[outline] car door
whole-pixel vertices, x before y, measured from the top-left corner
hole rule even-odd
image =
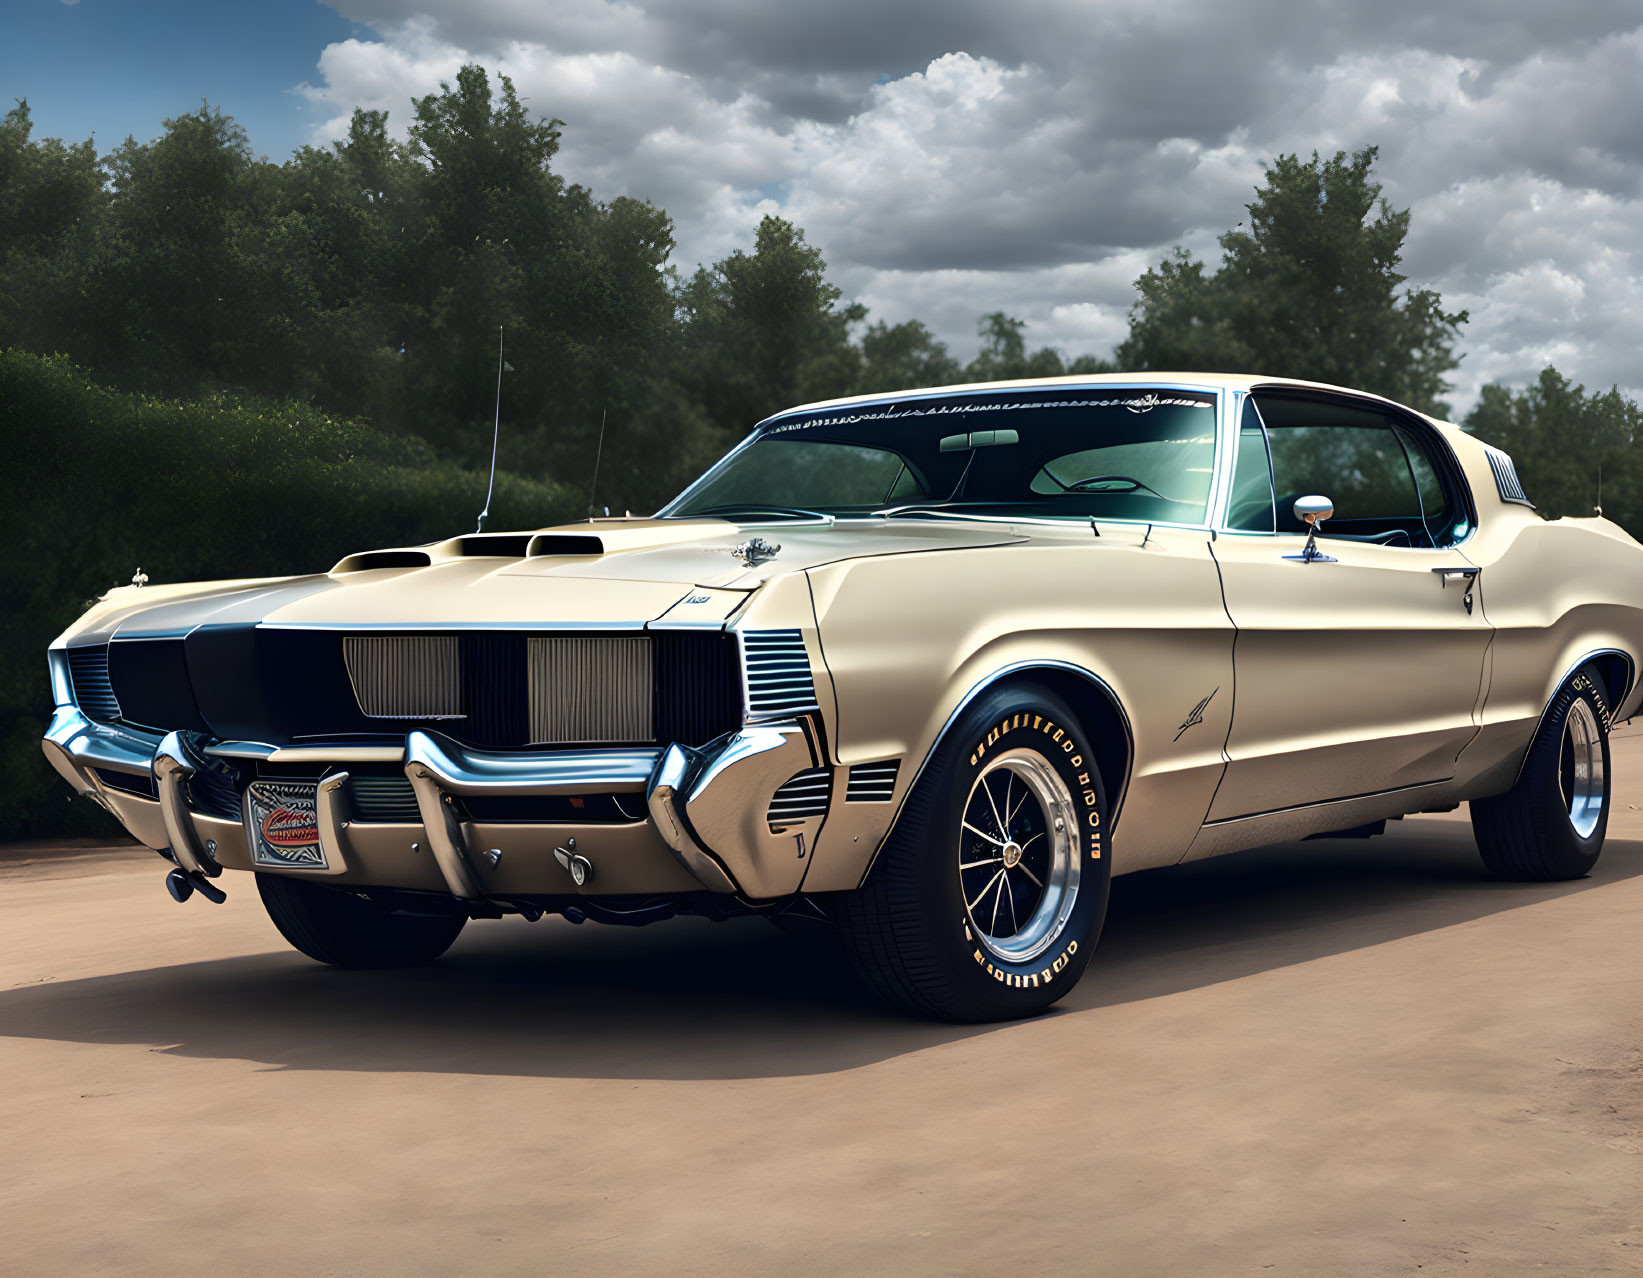
[[[1276,393],[1247,396],[1240,409],[1237,462],[1223,526],[1213,547],[1230,617],[1235,627],[1233,716],[1226,746],[1228,766],[1207,818],[1212,822],[1441,782],[1454,776],[1456,757],[1475,734],[1485,654],[1492,632],[1475,598],[1482,585],[1458,545],[1473,526],[1463,478],[1432,428],[1364,400]],[[1291,508],[1297,498],[1315,493],[1333,499],[1335,517],[1323,523],[1316,545],[1323,558],[1304,560],[1305,528]]]

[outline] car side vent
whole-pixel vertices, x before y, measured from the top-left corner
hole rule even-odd
[[[832,786],[832,770],[824,767],[805,770],[795,775],[777,789],[771,800],[767,814],[767,820],[773,832],[778,832],[782,827],[825,815],[830,802]]]
[[[105,722],[118,720],[121,710],[109,677],[108,646],[100,644],[67,648],[67,656],[74,695],[81,710],[92,719]]]
[[[748,718],[753,719],[784,717],[819,709],[808,657],[801,632],[796,629],[748,631],[742,633],[747,696]]]
[[[1485,452],[1496,482],[1498,493],[1502,501],[1533,507],[1526,495],[1519,480],[1511,457],[1502,451],[1486,444]]]
[[[463,717],[458,636],[348,636],[343,641],[345,663],[360,710],[366,717],[394,719],[451,719]]]
[[[419,809],[409,778],[386,776],[352,776],[348,783],[353,810],[358,820],[369,823],[420,823]]]
[[[847,803],[887,803],[891,801],[899,769],[899,760],[884,761],[851,765],[849,769],[845,799]]]

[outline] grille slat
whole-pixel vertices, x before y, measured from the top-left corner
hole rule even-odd
[[[349,636],[344,641],[344,657],[360,709],[367,717],[394,719],[451,719],[463,717],[458,636],[424,636]]]
[[[92,719],[105,722],[117,720],[121,712],[109,675],[108,645],[89,645],[69,648],[67,654],[74,696],[81,710]]]
[[[801,632],[797,629],[744,632],[742,637],[744,656],[749,718],[780,717],[819,709],[812,672]]]
[[[1500,498],[1504,501],[1534,507],[1526,495],[1516,472],[1514,463],[1509,455],[1491,446],[1485,445],[1485,453],[1494,476]]]
[[[899,760],[886,761],[851,765],[848,775],[845,799],[846,803],[886,803],[891,801],[899,770]]]
[[[649,637],[613,638],[550,637],[530,639],[528,647],[530,703],[530,734],[532,743],[601,743],[646,742],[653,740],[653,652]]]
[[[771,799],[767,813],[767,821],[772,829],[825,815],[831,799],[832,783],[832,770],[824,767],[802,771],[780,786]]]
[[[419,823],[420,817],[414,791],[407,777],[386,777],[352,776],[348,783],[352,806],[357,819],[370,823]]]

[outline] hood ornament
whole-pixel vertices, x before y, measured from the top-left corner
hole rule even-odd
[[[774,558],[779,552],[781,548],[780,544],[770,543],[759,537],[755,537],[734,547],[730,552],[746,566],[751,567]]]
[[[149,581],[149,577],[139,567],[131,579],[131,585],[135,588],[141,588]]]

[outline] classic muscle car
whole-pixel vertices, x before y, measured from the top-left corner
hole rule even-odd
[[[1380,397],[1315,384],[1244,376],[1113,375],[923,390],[808,405],[773,416],[653,518],[606,519],[353,554],[316,576],[114,589],[53,644],[48,659],[57,708],[43,745],[60,774],[170,861],[171,894],[221,900],[224,870],[250,871],[275,925],[300,952],[333,965],[376,966],[431,961],[471,919],[513,914],[634,923],[685,913],[826,920],[870,986],[914,1014],[973,1021],[1042,1011],[1077,982],[1098,940],[1111,876],[1328,832],[1372,835],[1389,819],[1467,802],[1488,869],[1521,880],[1583,876],[1599,856],[1609,810],[1609,725],[1638,706],[1643,550],[1613,522],[1538,516],[1503,452]]]

